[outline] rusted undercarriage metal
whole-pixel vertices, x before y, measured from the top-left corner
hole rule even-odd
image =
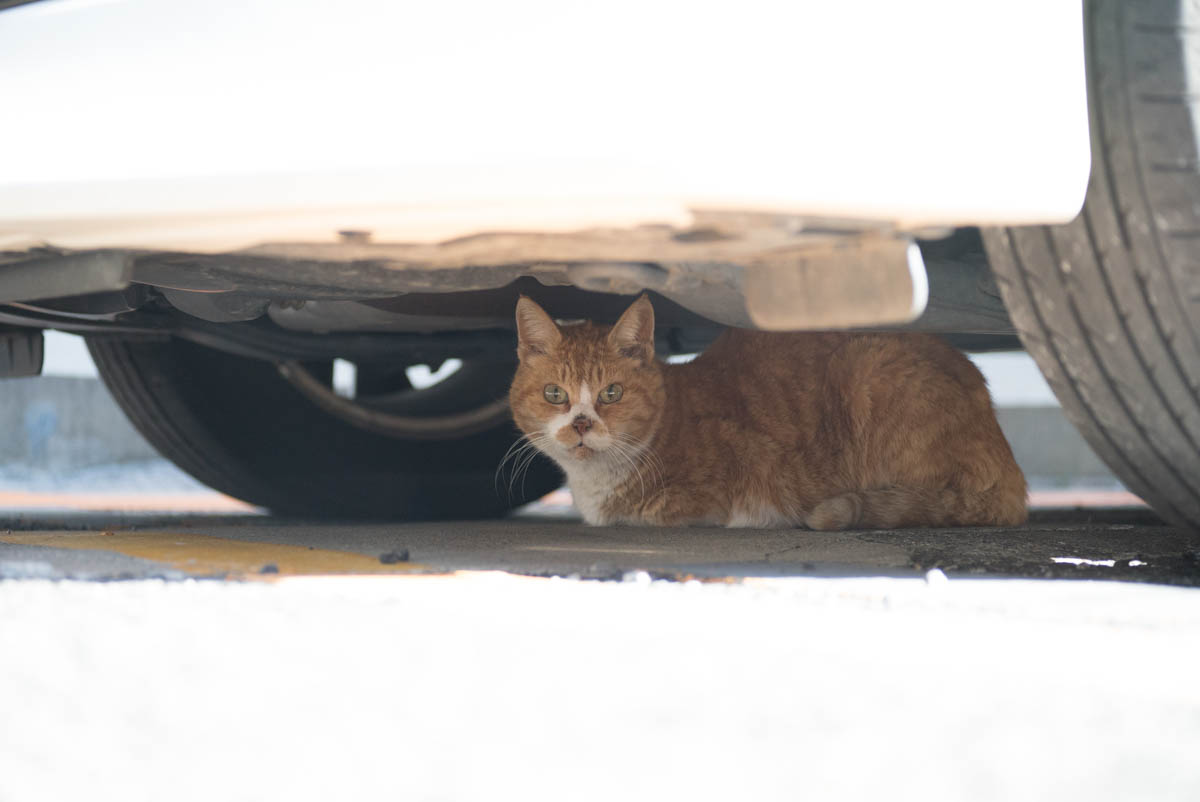
[[[1013,331],[993,286],[982,252],[970,239],[958,248],[959,234],[928,247],[920,277],[928,273],[928,311],[916,304],[911,239],[900,233],[851,221],[814,220],[757,213],[701,212],[687,229],[660,225],[544,234],[493,232],[436,243],[372,243],[368,232],[345,232],[337,243],[269,243],[235,253],[201,254],[126,251],[61,252],[52,249],[0,255],[0,303],[58,299],[48,307],[79,315],[80,301],[62,298],[63,287],[78,286],[88,293],[119,292],[121,298],[98,306],[111,320],[119,316],[130,287],[154,287],[175,309],[209,322],[240,322],[266,317],[282,328],[298,331],[432,331],[509,327],[513,300],[520,290],[540,297],[557,316],[607,318],[637,292],[648,290],[679,307],[665,311],[682,325],[716,325],[782,330],[885,327],[1007,335]],[[48,294],[37,293],[40,276]]]
[[[245,255],[379,267],[402,276],[406,292],[456,292],[500,288],[521,277],[533,277],[545,286],[573,286],[583,290],[624,295],[651,290],[712,321],[725,325],[758,328],[823,328],[869,323],[902,323],[911,318],[911,293],[898,302],[896,270],[907,280],[907,268],[878,257],[905,249],[907,238],[881,228],[850,221],[817,221],[778,215],[713,211],[696,213],[694,226],[684,229],[656,225],[627,229],[600,229],[554,234],[491,232],[434,244],[372,244],[360,235],[345,237],[343,242],[318,245],[267,244],[245,251]],[[780,294],[771,290],[825,291],[802,315],[781,314]],[[747,287],[762,289],[748,297]],[[807,308],[800,298],[796,310]],[[876,258],[856,258],[866,252]]]

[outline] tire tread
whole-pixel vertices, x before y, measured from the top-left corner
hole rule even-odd
[[[208,486],[279,513],[316,517],[430,519],[495,517],[520,504],[537,498],[562,483],[556,468],[543,459],[530,467],[525,483],[506,494],[496,486],[496,464],[519,434],[509,425],[446,441],[404,441],[364,432],[321,411],[282,379],[272,365],[229,356],[181,341],[140,341],[89,335],[87,343],[103,381],[135,427],[166,458]]]
[[[1149,0],[1137,3],[1097,2],[1086,5],[1093,168],[1083,213],[1065,226],[986,231],[984,236],[1002,294],[1026,346],[1040,366],[1067,413],[1102,459],[1137,493],[1175,524],[1200,526],[1200,318],[1191,291],[1198,271],[1192,258],[1179,258],[1178,242],[1192,250],[1193,232],[1200,232],[1200,173],[1185,166],[1199,166],[1190,113],[1200,102],[1190,75],[1176,75],[1185,59],[1165,60],[1156,53],[1167,47],[1169,54],[1200,46],[1200,30],[1177,23],[1171,3]],[[1173,36],[1174,50],[1162,40]]]

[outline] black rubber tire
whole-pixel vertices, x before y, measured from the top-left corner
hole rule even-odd
[[[406,441],[364,431],[318,409],[282,377],[271,363],[234,356],[180,340],[142,341],[90,336],[87,342],[102,379],[134,425],[161,454],[206,485],[281,514],[323,517],[429,519],[493,517],[550,491],[562,482],[556,468],[541,458],[531,465],[527,476],[509,491],[507,482],[496,482],[496,468],[518,434],[511,423],[459,439],[440,441]]]
[[[1200,111],[1200,61],[1188,64],[1187,51],[1200,52],[1200,20],[1180,2],[1102,0],[1085,4],[1092,156],[1091,177],[1082,214],[1069,225],[986,230],[983,238],[1007,308],[1027,350],[1034,357],[1068,415],[1102,459],[1134,491],[1174,525],[1200,528],[1200,152],[1197,148],[1197,116]]]

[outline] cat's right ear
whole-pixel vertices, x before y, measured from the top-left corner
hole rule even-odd
[[[621,356],[639,359],[644,362],[651,362],[654,358],[654,311],[649,298],[643,293],[621,316],[608,335],[608,340]]]
[[[535,301],[522,294],[517,302],[516,319],[518,335],[518,357],[522,361],[533,355],[549,353],[561,340],[562,336],[558,327],[546,312]]]

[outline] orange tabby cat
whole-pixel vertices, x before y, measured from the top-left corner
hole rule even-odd
[[[509,394],[515,421],[531,444],[562,467],[577,505],[588,523],[702,524],[741,527],[806,526],[815,529],[1018,524],[1026,520],[1026,483],[996,420],[983,377],[966,357],[938,338],[926,334],[778,333],[728,329],[694,362],[666,366],[654,358],[654,312],[647,297],[639,297],[612,328],[588,323],[560,327],[534,302],[523,295],[517,306],[520,363]]]

